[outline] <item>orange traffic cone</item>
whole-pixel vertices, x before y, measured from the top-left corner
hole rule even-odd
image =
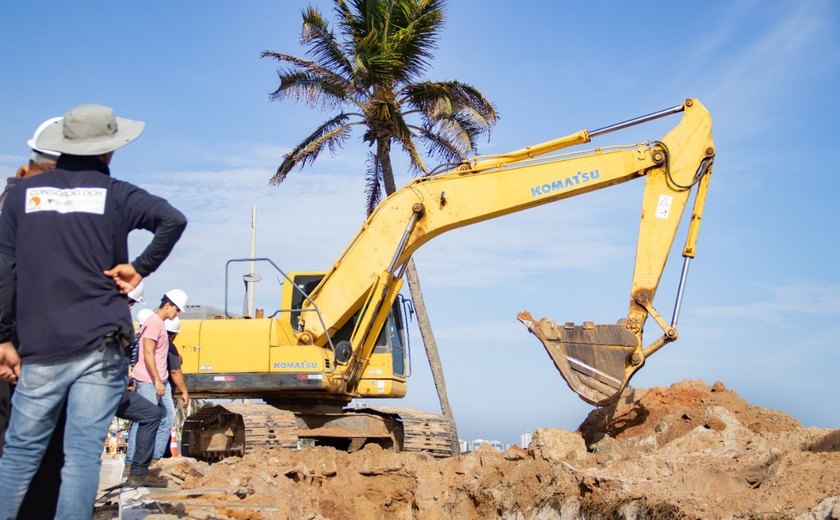
[[[177,437],[176,431],[173,426],[171,430],[170,451],[172,457],[177,457],[180,455],[179,448],[179,443]]]

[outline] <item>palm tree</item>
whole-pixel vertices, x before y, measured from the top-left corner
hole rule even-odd
[[[420,80],[429,65],[444,21],[444,0],[334,0],[338,36],[318,10],[311,6],[304,10],[301,40],[309,60],[273,51],[264,51],[261,56],[275,59],[283,65],[278,72],[280,86],[269,96],[273,102],[291,98],[319,108],[336,109],[338,113],[323,123],[286,155],[270,182],[280,184],[292,169],[310,164],[327,148],[333,153],[349,139],[355,126],[359,128],[370,149],[366,172],[366,210],[369,215],[384,196],[396,191],[391,158],[392,145],[396,144],[407,154],[412,173],[422,175],[429,173],[416,143],[421,142],[426,146],[427,155],[444,163],[459,163],[477,151],[476,139],[489,131],[498,118],[495,108],[475,87],[458,81],[434,82]],[[409,260],[406,275],[443,414],[455,425],[448,399],[441,364],[414,264]],[[457,431],[452,445],[457,447]]]

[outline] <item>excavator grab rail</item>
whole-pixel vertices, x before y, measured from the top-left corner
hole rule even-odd
[[[229,271],[230,265],[234,263],[255,262],[267,262],[278,272],[282,275],[285,280],[290,284],[294,291],[299,292],[302,296],[304,301],[309,302],[312,308],[295,308],[285,309],[281,308],[274,312],[274,315],[283,312],[307,312],[316,314],[321,325],[325,327],[324,319],[317,305],[313,302],[308,294],[292,280],[286,272],[282,269],[272,260],[266,257],[240,258],[229,259],[225,265],[225,296],[224,313],[227,318],[233,318],[228,308]],[[335,349],[331,336],[326,334],[326,342],[329,346],[330,350],[334,353]]]

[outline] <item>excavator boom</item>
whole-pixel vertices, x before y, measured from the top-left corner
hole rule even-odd
[[[305,341],[320,344],[360,308],[370,310],[366,324],[371,325],[377,312],[387,308],[386,295],[395,293],[390,287],[398,281],[403,267],[417,248],[445,231],[645,177],[645,185],[629,312],[618,325],[558,325],[550,320],[535,321],[527,312],[518,316],[541,341],[570,387],[587,402],[601,406],[614,402],[648,355],[677,338],[675,325],[666,325],[652,304],[666,261],[692,190],[697,192],[685,255],[692,257],[714,156],[710,114],[700,102],[691,98],[680,105],[594,131],[583,130],[558,139],[505,154],[479,158],[443,174],[420,178],[400,189],[378,206],[311,296],[323,316],[323,321],[306,320],[303,324]],[[594,137],[677,113],[682,113],[682,120],[660,140],[623,147],[602,148],[561,155],[547,155],[562,149],[589,142]],[[663,336],[644,349],[642,345],[642,332],[648,316],[653,316],[663,329]],[[363,333],[352,342],[352,351],[361,353],[355,359],[367,359]]]
[[[616,402],[634,374],[643,366],[646,358],[678,337],[676,328],[690,260],[695,256],[696,244],[715,152],[711,137],[711,117],[696,100],[687,100],[682,108],[686,113],[682,122],[657,144],[666,155],[662,167],[647,172],[628,316],[614,325],[597,325],[590,322],[577,326],[573,323],[558,324],[549,318],[535,320],[526,310],[517,316],[541,342],[570,388],[585,401],[596,406],[606,406]],[[696,194],[683,254],[684,260],[671,322],[667,323],[653,305],[653,300],[680,222],[692,191]],[[643,347],[643,329],[648,316],[653,317],[662,331],[662,335]]]

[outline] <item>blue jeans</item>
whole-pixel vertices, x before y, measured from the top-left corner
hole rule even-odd
[[[164,418],[164,411],[159,407],[133,391],[126,390],[123,394],[116,412],[117,417],[129,420],[138,425],[131,465],[130,474],[137,475],[144,475],[148,473],[148,467],[153,456],[155,438],[160,421]]]
[[[157,396],[154,384],[149,382],[137,381],[136,393],[144,398],[148,401],[156,405],[161,409],[161,413],[165,416],[166,410],[159,397]],[[129,465],[135,462],[136,454],[138,429],[139,425],[135,422],[133,422],[130,430],[127,450],[124,464]],[[161,422],[166,421],[164,418]],[[156,435],[155,440],[156,443]]]
[[[24,363],[18,385],[12,399],[12,415],[6,435],[5,452],[0,464],[0,520],[14,519],[32,479],[37,470],[54,430],[61,408],[66,402],[67,414],[64,441],[65,462],[61,472],[61,481],[56,518],[63,519],[88,518],[92,516],[98,486],[102,452],[106,434],[126,384],[128,359],[114,346],[77,355],[62,361],[47,363]]]
[[[175,417],[175,406],[173,398],[171,386],[168,380],[165,385],[165,391],[160,401],[166,411],[166,417],[161,421],[157,431],[154,452],[154,458],[159,459],[163,457],[171,442],[171,430]]]

